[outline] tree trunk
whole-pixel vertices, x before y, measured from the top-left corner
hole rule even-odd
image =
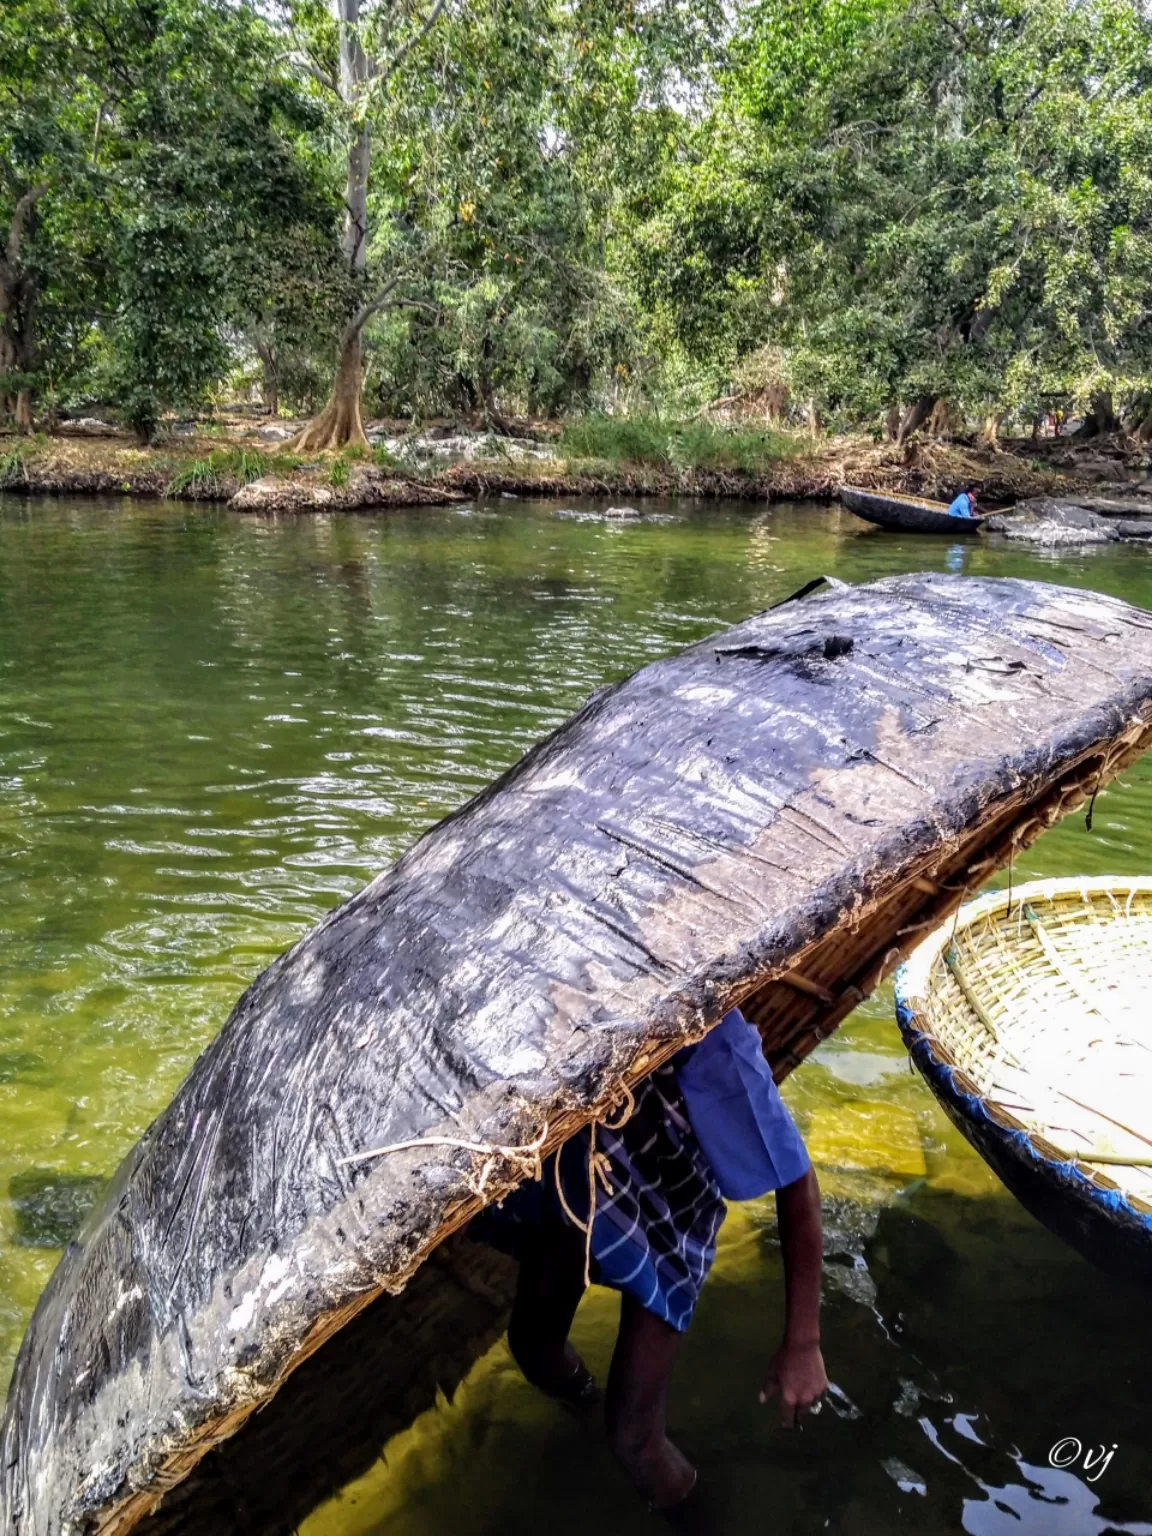
[[[464,416],[470,418],[475,414],[478,408],[478,397],[473,382],[470,377],[457,369],[455,376],[455,385],[454,390]]]
[[[896,441],[901,445],[929,418],[936,403],[936,396],[927,394],[922,396],[906,412],[898,428]]]
[[[261,399],[270,416],[274,418],[279,414],[278,380],[278,361],[273,346],[258,336],[254,338],[254,346],[261,364]]]
[[[494,351],[490,336],[485,334],[481,348],[481,361],[479,371],[478,382],[485,424],[489,430],[504,436],[515,436],[515,430],[511,424],[498,409],[495,398],[495,391],[490,369],[490,364]]]
[[[340,343],[336,374],[329,400],[320,414],[287,446],[294,453],[312,454],[338,450],[347,446],[369,449],[370,445],[363,428],[361,405],[362,374],[362,326],[353,322],[346,331]]]
[[[337,369],[330,397],[322,411],[297,437],[291,445],[296,452],[315,453],[351,446],[369,447],[362,425],[361,391],[363,379],[362,334],[368,314],[362,310],[348,324],[338,346]],[[362,119],[348,148],[344,221],[341,237],[341,249],[357,296],[362,299],[368,246],[368,191],[371,157],[371,138],[367,123]],[[338,0],[339,97],[348,108],[358,108],[371,79],[371,67],[361,42],[361,0]]]
[[[1144,443],[1152,442],[1152,406],[1150,406],[1135,427],[1133,436],[1137,442]]]
[[[34,332],[34,310],[30,279],[24,278],[11,289],[0,284],[0,374],[19,381],[0,394],[0,414],[12,419],[19,432],[30,432],[35,429],[31,387],[25,382],[35,363]]]
[[[764,402],[766,419],[771,426],[780,426],[786,417],[789,401],[789,393],[787,385],[781,381],[773,380],[768,383],[764,392]]]
[[[345,218],[342,236],[342,249],[352,275],[360,276],[364,273],[367,255],[368,235],[367,197],[371,155],[370,131],[366,125],[361,125],[349,149],[345,196]]]
[[[18,199],[10,224],[6,242],[0,250],[0,374],[25,376],[14,388],[10,386],[1,402],[5,413],[13,416],[18,430],[31,431],[34,425],[31,391],[26,379],[35,365],[35,325],[36,283],[33,275],[21,266],[21,250],[24,234],[33,224],[37,204],[49,189],[45,183],[30,189]]]
[[[1091,396],[1090,411],[1075,435],[1079,438],[1091,438],[1115,431],[1119,424],[1115,414],[1111,391],[1098,391]]]
[[[985,418],[982,433],[983,440],[991,447],[999,448],[1000,430],[1007,413],[1003,411],[988,414]],[[1037,436],[1034,423],[1033,437]]]
[[[928,421],[927,428],[928,436],[934,438],[946,437],[950,430],[950,412],[947,402],[941,398],[934,402]]]
[[[885,434],[888,440],[898,442],[901,417],[901,409],[899,404],[893,404],[887,412],[885,420]]]
[[[9,318],[11,311],[11,297],[6,287],[0,281],[0,380],[16,373],[15,351],[9,331]],[[0,389],[0,418],[7,420],[14,417],[17,403],[15,393],[9,388]]]

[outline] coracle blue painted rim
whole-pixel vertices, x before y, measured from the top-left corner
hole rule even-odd
[[[912,1060],[938,1099],[953,1107],[958,1117],[980,1127],[983,1136],[999,1141],[1022,1164],[1033,1167],[1051,1181],[1066,1186],[1068,1194],[1091,1201],[1114,1222],[1118,1219],[1127,1227],[1138,1226],[1152,1239],[1152,1214],[1135,1208],[1120,1190],[1103,1189],[1074,1160],[1049,1158],[1035,1146],[1028,1132],[1003,1126],[989,1114],[984,1097],[966,1092],[957,1084],[954,1068],[935,1053],[932,1036],[919,1024],[916,1006],[909,994],[909,965],[899,966],[895,976],[896,1017],[901,1033]]]

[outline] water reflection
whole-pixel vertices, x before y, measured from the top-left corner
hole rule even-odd
[[[966,1474],[985,1496],[962,1501],[962,1528],[973,1536],[1079,1536],[1120,1536],[1152,1536],[1152,1524],[1111,1519],[1100,1512],[1101,1498],[1089,1484],[1101,1471],[1087,1471],[1088,1481],[1067,1470],[1050,1465],[1032,1465],[1017,1452],[1009,1451],[994,1459],[1011,1461],[1023,1480],[996,1485],[985,1481],[965,1463],[963,1455],[946,1447],[942,1434],[927,1416],[918,1421],[933,1449]],[[974,1416],[959,1414],[944,1420],[945,1429],[986,1450],[990,1449],[974,1428]],[[1102,1462],[1108,1455],[1108,1447],[1100,1447]]]
[[[965,544],[954,544],[949,547],[946,553],[944,564],[946,570],[953,574],[963,574],[965,567],[968,548]]]

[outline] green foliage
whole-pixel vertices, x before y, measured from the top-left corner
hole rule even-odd
[[[213,451],[205,457],[194,459],[180,466],[172,475],[165,488],[165,495],[186,499],[222,499],[232,494],[236,486],[249,484],[268,474],[298,467],[299,460],[292,455],[269,455],[241,448]]]
[[[591,7],[577,11],[539,0],[484,0],[448,13],[418,76],[406,77],[377,115],[391,155],[379,164],[373,202],[378,231],[372,255],[389,267],[406,262],[418,304],[384,315],[371,334],[379,360],[372,404],[384,413],[423,416],[461,412],[494,419],[513,409],[547,414],[589,402],[599,382],[633,351],[636,331],[631,297],[610,280],[603,266],[609,189],[601,182],[602,143],[591,144],[593,96],[603,91],[602,69],[621,29]]]
[[[146,439],[160,433],[167,414],[199,410],[226,379],[259,380],[267,400],[311,411],[332,385],[337,340],[351,318],[378,301],[364,332],[369,409],[408,417],[594,413],[571,428],[594,456],[641,464],[764,463],[772,444],[685,423],[703,404],[746,384],[755,363],[771,360],[763,387],[832,423],[881,429],[891,407],[940,399],[961,416],[1031,415],[1058,401],[1114,400],[1136,422],[1152,415],[1152,17],[1140,0],[796,0],[678,1],[446,0],[427,36],[405,0],[361,0],[364,44],[400,50],[399,68],[371,76],[354,102],[340,98],[333,0],[8,0],[0,13],[0,332],[0,416],[24,406],[111,400]],[[362,122],[372,131],[364,264],[340,250],[349,149]]]
[[[255,7],[212,0],[11,0],[0,19],[0,234],[27,192],[36,188],[36,204],[24,221],[21,272],[28,291],[12,335],[20,343],[36,320],[36,335],[25,350],[36,362],[34,386],[50,400],[110,396],[143,437],[151,437],[166,410],[197,408],[232,364],[237,326],[252,316],[255,292],[270,286],[303,311],[301,288],[310,289],[310,314],[318,308],[313,233],[335,222],[336,202],[320,186],[304,140],[315,117],[284,67],[278,39]],[[0,372],[11,372],[0,339]]]
[[[330,466],[328,478],[331,486],[336,489],[343,489],[349,484],[351,473],[351,466],[347,457],[343,453],[334,458]]]
[[[0,455],[0,488],[23,484],[27,477],[27,466],[25,456],[20,448],[16,447]]]
[[[209,458],[194,459],[175,472],[165,486],[165,493],[168,497],[194,499],[221,499],[225,494],[218,472]]]
[[[671,437],[669,426],[656,417],[590,415],[566,423],[559,442],[559,451],[564,458],[592,459],[640,465],[665,466],[671,462],[669,452]]]
[[[649,305],[656,344],[666,353],[673,342],[730,373],[750,350],[773,343],[792,394],[845,422],[877,417],[897,402],[939,398],[967,413],[1040,410],[1052,395],[1086,399],[1109,389],[1134,402],[1146,389],[1152,361],[1152,335],[1146,321],[1152,297],[1152,17],[1134,0],[802,0],[759,0],[745,9],[708,116],[684,127],[660,156],[659,173],[630,198],[616,253]]]
[[[144,9],[128,1],[119,17],[120,29],[109,49],[131,55],[137,64],[136,89],[120,96],[118,190],[134,195],[121,209],[120,317],[112,333],[114,388],[129,421],[150,436],[164,408],[197,406],[229,366],[230,356],[223,325],[230,311],[244,313],[256,272],[264,277],[299,225],[324,212],[293,149],[292,130],[297,111],[277,65],[272,36],[254,12],[217,0],[166,0]]]
[[[804,451],[801,442],[786,435],[762,429],[720,426],[707,421],[669,421],[650,415],[611,416],[594,414],[565,423],[558,450],[568,460],[590,460],[670,471],[729,471],[751,475],[767,471],[773,464]]]

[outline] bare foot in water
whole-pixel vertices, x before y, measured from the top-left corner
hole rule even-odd
[[[665,1511],[679,1505],[691,1492],[697,1481],[696,1469],[665,1435],[643,1448],[613,1443],[613,1452],[635,1487],[655,1510]]]

